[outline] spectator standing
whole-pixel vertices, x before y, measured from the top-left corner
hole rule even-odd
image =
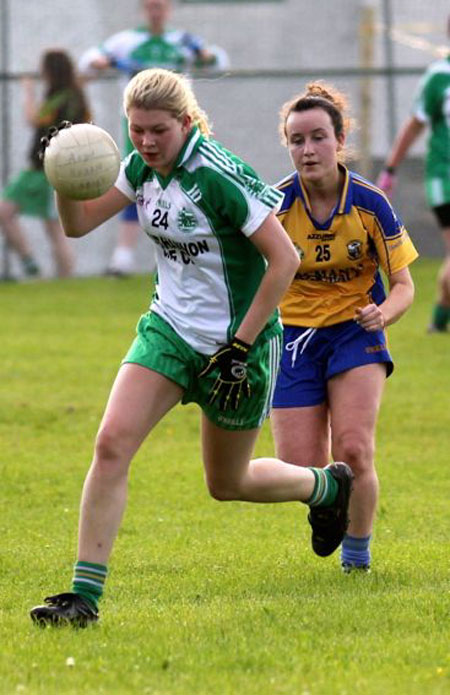
[[[107,69],[115,68],[123,73],[128,80],[141,70],[153,67],[159,67],[186,73],[194,68],[223,69],[227,64],[227,57],[224,51],[216,47],[208,47],[203,39],[183,30],[170,27],[168,23],[172,12],[172,0],[142,0],[141,4],[145,19],[145,25],[119,32],[106,39],[100,46],[90,49],[81,56],[79,67],[82,74],[92,78]],[[136,206],[132,204],[126,208],[122,215],[117,242],[106,273],[118,276],[127,276],[135,270],[135,248],[138,240],[139,228]],[[127,132],[127,123],[124,117],[123,128],[126,154],[130,153],[133,147]],[[155,270],[154,255],[149,271]]]
[[[11,249],[19,256],[25,277],[39,277],[40,269],[32,253],[30,245],[23,232],[19,220],[21,214],[36,217],[42,220],[47,235],[51,244],[57,275],[63,277],[70,275],[73,268],[72,252],[67,239],[61,229],[54,203],[53,189],[47,180],[39,157],[40,139],[46,134],[49,127],[67,119],[74,123],[89,121],[90,116],[85,95],[77,80],[73,62],[65,50],[54,49],[45,51],[42,57],[40,71],[45,87],[44,100],[39,104],[36,98],[34,81],[29,78],[23,80],[25,118],[28,123],[35,128],[29,155],[29,166],[10,181],[4,189],[0,203],[0,225]]]

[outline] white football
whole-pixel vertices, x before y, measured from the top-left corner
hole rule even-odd
[[[82,123],[61,130],[50,139],[49,145],[45,148],[44,169],[47,178],[56,191],[71,199],[78,200],[84,200],[96,198],[102,195],[115,183],[120,168],[120,154],[117,146],[112,137],[103,129],[92,124]]]

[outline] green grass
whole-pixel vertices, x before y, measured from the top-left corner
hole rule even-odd
[[[373,549],[373,573],[365,576],[341,576],[337,555],[323,561],[310,552],[306,510],[297,504],[274,505],[220,504],[209,498],[204,486],[199,443],[199,412],[195,406],[176,408],[151,435],[133,463],[128,510],[114,550],[101,623],[86,630],[34,628],[28,616],[29,608],[49,593],[68,590],[74,561],[79,497],[99,420],[120,360],[131,341],[139,313],[147,307],[150,281],[140,276],[123,282],[104,278],[0,286],[2,357],[0,369],[0,534],[0,694],[284,695],[443,695],[449,691],[448,569],[448,456],[450,440],[450,335],[425,335],[434,290],[437,262],[423,259],[412,266],[417,288],[416,302],[406,317],[389,331],[397,369],[387,384],[378,430],[377,462],[381,483],[381,499]],[[257,454],[274,452],[268,425],[257,444]]]

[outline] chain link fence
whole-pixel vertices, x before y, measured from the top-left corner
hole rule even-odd
[[[325,79],[348,94],[356,127],[349,140],[357,156],[351,166],[371,178],[376,177],[399,124],[408,114],[419,77],[430,62],[447,51],[446,24],[448,3],[438,0],[425,9],[420,0],[337,0],[331,4],[326,0],[286,0],[276,3],[231,3],[224,18],[224,3],[178,4],[177,23],[210,38],[214,37],[229,52],[232,68],[228,73],[212,76],[193,75],[198,100],[210,116],[216,138],[245,159],[269,182],[276,182],[292,170],[289,159],[278,138],[278,113],[281,105],[313,79]],[[114,32],[133,25],[129,11],[116,18],[105,0],[79,0],[79,16],[72,10],[73,18],[57,14],[63,4],[54,0],[40,0],[42,36],[35,36],[39,23],[39,10],[24,0],[0,0],[0,123],[1,127],[0,152],[2,185],[25,165],[31,134],[23,115],[20,77],[35,73],[41,50],[55,45],[48,34],[57,34],[57,44],[68,48],[76,59],[82,51]],[[442,251],[431,213],[426,209],[422,187],[424,140],[416,145],[400,173],[401,181],[396,206],[423,255],[440,255]],[[121,141],[120,121],[122,82],[112,73],[89,83],[87,89],[95,123],[108,130],[117,141]],[[97,274],[104,271],[117,235],[117,222],[116,218],[84,238],[73,242],[77,260],[76,274]],[[23,222],[45,275],[52,273],[47,243],[38,221],[28,218]],[[4,272],[20,274],[14,256],[4,245],[1,260]],[[148,256],[146,239],[143,234],[138,247],[139,271],[145,271]],[[74,20],[78,21],[79,32],[72,34]],[[26,3],[28,11],[27,20],[21,12]],[[25,51],[28,41],[34,50]],[[259,45],[266,42],[266,51]]]

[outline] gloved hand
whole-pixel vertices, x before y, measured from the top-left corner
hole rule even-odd
[[[251,346],[235,337],[229,344],[220,349],[213,355],[209,359],[207,366],[199,374],[200,378],[209,374],[216,369],[220,371],[216,379],[210,392],[209,404],[213,403],[218,398],[220,398],[219,408],[223,411],[230,407],[235,411],[238,407],[239,403],[242,396],[249,398],[251,394],[250,385],[247,376],[247,357]]]
[[[42,137],[40,140],[39,158],[42,162],[43,158],[44,160],[46,147],[49,145],[51,138],[58,134],[60,130],[71,127],[73,124],[69,121],[65,120],[60,122],[57,126],[50,126],[47,131],[46,136]]]
[[[384,168],[380,173],[377,180],[376,184],[380,189],[384,191],[389,198],[391,198],[394,192],[395,186],[396,188],[397,178],[392,168]]]

